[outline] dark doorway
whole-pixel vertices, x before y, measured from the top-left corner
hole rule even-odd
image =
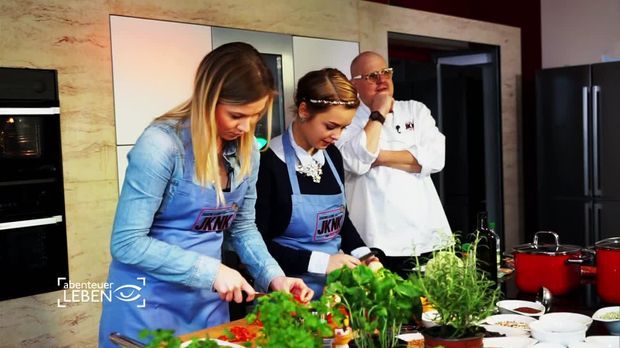
[[[501,147],[501,118],[499,72],[499,47],[495,46],[401,34],[391,32],[388,37],[389,63],[394,70],[395,99],[404,100],[413,99],[422,102],[430,109],[439,129],[446,137],[446,159],[444,169],[432,177],[441,199],[452,230],[465,233],[474,232],[477,211],[486,210],[489,214],[489,221],[494,222],[496,232],[503,238],[503,203]]]

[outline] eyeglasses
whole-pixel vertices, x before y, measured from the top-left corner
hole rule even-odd
[[[359,80],[363,79],[371,82],[376,83],[379,81],[380,77],[382,77],[386,79],[390,79],[392,77],[393,73],[393,68],[388,68],[390,67],[375,71],[362,75],[358,75],[351,78],[353,80]]]

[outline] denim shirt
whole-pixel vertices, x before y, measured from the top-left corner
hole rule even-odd
[[[149,234],[154,218],[158,212],[163,210],[175,194],[175,185],[183,176],[184,147],[174,120],[152,123],[141,135],[128,155],[128,167],[117,207],[111,240],[111,252],[114,259],[120,262],[133,265],[156,278],[193,287],[212,289],[221,261],[153,238]],[[269,253],[255,223],[256,184],[259,166],[259,153],[256,147],[252,157],[252,169],[248,179],[249,186],[243,202],[229,230],[225,231],[229,236],[233,247],[254,278],[258,289],[266,292],[271,281],[278,276],[284,276],[284,272]],[[241,182],[239,176],[240,166],[236,154],[236,146],[232,144],[224,149],[224,157],[232,169],[231,191],[236,190]]]

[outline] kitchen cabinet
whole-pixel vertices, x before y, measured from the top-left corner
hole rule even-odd
[[[274,75],[279,93],[274,103],[274,115],[271,136],[277,136],[293,118],[291,109],[296,81],[309,71],[326,67],[336,67],[348,76],[350,62],[359,52],[359,44],[355,42],[311,38],[264,32],[128,17],[112,15],[110,19],[111,32],[118,174],[120,193],[127,164],[126,156],[138,137],[151,121],[187,99],[190,95],[196,68],[204,56],[214,48],[229,42],[239,41],[251,44],[262,54],[266,63]],[[266,137],[265,121],[257,124],[256,137]]]
[[[293,42],[294,62],[295,80],[298,80],[309,71],[321,69],[328,67],[337,69],[344,73],[350,79],[350,63],[359,53],[359,43],[346,41],[322,39],[305,37],[293,36]]]
[[[202,59],[211,49],[211,27],[207,26],[118,16],[110,16],[112,53],[114,99],[117,145],[132,145],[151,121],[190,97],[196,68]]]

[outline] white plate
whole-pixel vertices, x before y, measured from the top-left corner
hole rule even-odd
[[[589,343],[593,343],[597,344],[602,347],[609,348],[620,348],[620,337],[608,335],[609,336],[592,336],[586,337],[585,341]]]
[[[242,346],[237,344],[217,339],[211,339],[209,340],[214,341],[220,346],[237,348],[246,348]],[[191,339],[190,341],[186,341],[182,343],[180,347],[183,348],[187,347],[191,342]],[[204,337],[203,339],[200,340],[204,340]]]
[[[535,339],[527,337],[495,337],[491,338],[483,338],[483,347],[494,348],[526,348],[533,347],[537,341]]]
[[[565,348],[565,346],[561,344],[555,343],[554,343],[541,342],[534,345],[534,348]]]

